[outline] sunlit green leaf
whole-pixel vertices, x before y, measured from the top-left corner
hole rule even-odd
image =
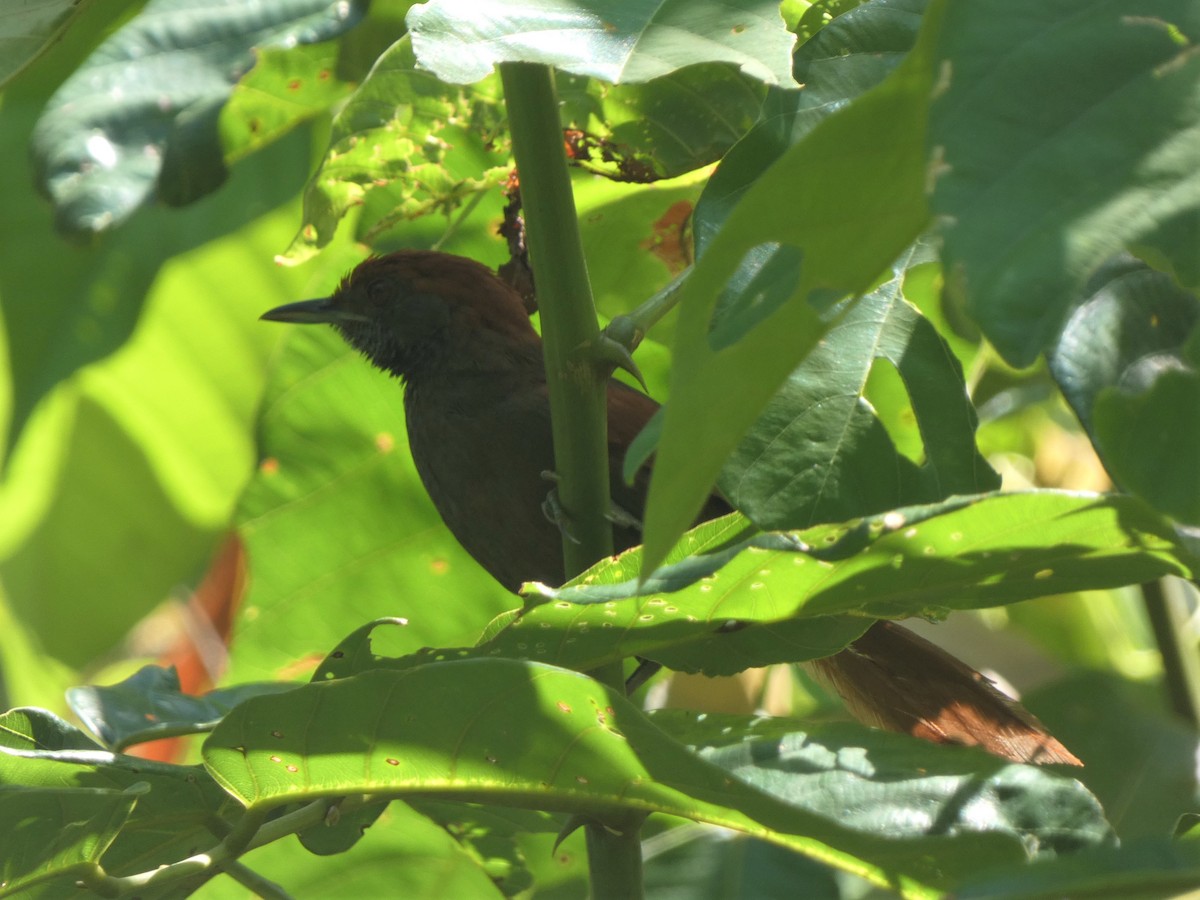
[[[205,743],[205,762],[220,782],[252,808],[264,809],[307,798],[365,792],[400,797],[411,794],[533,808],[599,812],[629,809],[682,815],[763,837],[876,880],[888,878],[912,891],[990,862],[1014,861],[1026,855],[1018,840],[990,831],[972,833],[968,839],[937,834],[936,828],[908,838],[880,838],[847,828],[837,818],[823,816],[758,791],[699,758],[655,728],[620,693],[577,673],[518,661],[476,660],[423,666],[405,671],[374,670],[355,677],[307,686],[277,698],[250,700],[229,715]],[[364,731],[361,712],[373,710],[372,727]]]
[[[420,65],[448,83],[474,83],[489,74],[498,62],[542,63],[575,74],[600,78],[613,83],[645,82],[689,65],[711,62],[734,62],[748,74],[767,83],[790,83],[789,51],[793,42],[779,13],[778,3],[767,0],[592,0],[582,3],[559,0],[528,0],[500,5],[474,0],[436,0],[413,7],[408,19]]]
[[[372,191],[387,194],[384,212],[362,225],[359,235],[365,242],[400,221],[454,208],[466,199],[498,185],[507,176],[508,149],[497,77],[469,87],[448,85],[417,67],[407,35],[381,56],[371,73],[336,116],[326,157],[305,194],[304,225],[288,251],[288,263],[300,263],[328,244],[347,210],[365,203]]]

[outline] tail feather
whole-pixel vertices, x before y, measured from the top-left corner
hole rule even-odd
[[[997,756],[1020,763],[1083,765],[1043,725],[1018,703],[998,690],[987,678],[933,644],[895,623],[880,621],[841,653],[807,664],[816,678],[843,698],[849,711],[863,723],[911,735],[936,743],[977,746]]]

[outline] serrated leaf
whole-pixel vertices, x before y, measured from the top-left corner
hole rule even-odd
[[[50,99],[34,133],[31,144],[39,181],[56,206],[56,221],[63,231],[88,234],[109,230],[125,221],[155,194],[172,206],[191,202],[218,186],[226,177],[217,135],[217,117],[238,78],[252,66],[252,48],[324,41],[343,32],[357,21],[363,4],[341,0],[298,0],[249,6],[227,0],[152,0],[137,17],[105,41]]]
[[[852,831],[840,823],[764,794],[700,759],[656,729],[618,692],[575,672],[508,660],[472,660],[428,665],[400,672],[379,669],[350,678],[306,686],[269,702],[251,700],[226,718],[204,745],[205,764],[224,785],[251,808],[265,810],[290,801],[349,793],[371,793],[385,796],[430,795],[441,798],[577,812],[658,811],[717,824],[765,838],[880,882],[881,877],[914,893],[977,867],[982,860],[1013,861],[1025,855],[1016,840],[995,833],[975,833],[967,840],[930,836],[906,839],[884,839]],[[363,728],[365,710],[372,710],[370,729]]]
[[[818,125],[790,149],[745,193],[697,263],[681,294],[670,402],[667,406],[645,516],[646,570],[657,566],[700,509],[726,459],[788,373],[811,352],[832,323],[812,306],[864,291],[924,226],[927,216],[923,186],[925,109],[932,81],[928,40],[882,83]],[[712,342],[713,317],[722,291],[748,255],[788,248],[797,259],[796,279],[771,286],[771,291],[786,298],[755,320],[737,343],[717,349]],[[891,135],[890,152],[881,158],[877,136],[882,128]],[[926,17],[930,38],[934,37],[940,14],[936,5]]]
[[[67,699],[72,709],[84,724],[108,746],[118,752],[134,744],[163,738],[210,731],[233,706],[249,697],[279,693],[294,688],[293,684],[273,682],[249,683],[213,690],[199,697],[181,693],[178,675],[173,667],[146,666],[124,681],[110,686],[85,686],[68,689]]]
[[[1057,3],[990,1],[950,6],[937,55],[944,78],[930,111],[930,137],[936,182],[931,205],[942,221],[948,293],[962,301],[1006,360],[1015,365],[1027,365],[1057,337],[1075,293],[1094,268],[1124,245],[1152,234],[1161,224],[1200,205],[1200,111],[1196,101],[1200,59],[1191,49],[1200,38],[1200,8],[1187,0],[1066,0]]]
[[[689,65],[711,62],[733,62],[748,74],[769,84],[791,84],[789,53],[793,39],[784,26],[777,4],[766,0],[596,0],[582,3],[559,0],[534,0],[500,5],[472,0],[437,0],[412,7],[407,19],[420,65],[448,83],[472,83],[487,76],[499,62],[541,63],[574,74],[600,78],[613,83],[645,82]]]
[[[380,57],[369,75],[336,116],[326,157],[305,193],[304,224],[284,258],[290,264],[300,263],[329,243],[346,211],[365,203],[369,193],[384,191],[389,195],[388,213],[365,223],[357,237],[366,242],[399,221],[453,208],[467,198],[498,185],[507,174],[508,150],[498,77],[467,88],[446,84],[416,66],[409,36],[405,36]]]

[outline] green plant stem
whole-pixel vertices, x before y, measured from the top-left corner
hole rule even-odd
[[[1145,583],[1141,587],[1144,603],[1163,661],[1165,686],[1172,710],[1195,728],[1200,728],[1200,665],[1195,640],[1187,638],[1187,622],[1190,614],[1185,599],[1176,592],[1165,591],[1163,580]]]
[[[588,851],[591,897],[595,900],[623,900],[642,897],[642,859],[639,831],[645,815],[636,814],[615,820],[606,820],[605,827],[593,825],[586,826],[585,832]]]
[[[252,873],[235,862],[238,855],[323,822],[330,803],[328,799],[319,799],[299,809],[259,826],[234,830],[248,832],[249,836],[234,849],[223,842],[205,852],[147,872],[128,876],[110,876],[98,865],[85,879],[87,886],[101,896],[115,897],[162,888],[175,882],[215,869],[223,870],[227,865],[238,865],[235,875],[236,880],[251,879],[262,889],[262,896],[286,898],[285,892],[272,893],[273,883]],[[257,811],[250,821],[261,823],[265,818],[266,812]]]
[[[612,532],[607,516],[610,500],[607,436],[607,376],[596,364],[594,350],[600,334],[581,242],[565,152],[552,69],[543,65],[510,62],[500,66],[526,225],[526,237],[540,311],[551,411],[559,500],[570,521],[571,536],[564,534],[563,549],[566,572],[574,575],[613,551]],[[642,894],[639,828],[626,818],[610,825],[586,825],[593,896],[633,898]],[[616,687],[623,683],[623,669],[617,662],[591,674]]]
[[[564,536],[564,556],[568,575],[577,573],[612,551],[611,525],[606,518],[609,496],[606,430],[606,386],[585,350],[597,340],[599,330],[580,239],[551,70],[543,65],[513,63],[500,66],[515,156],[521,182],[521,198],[541,320],[553,424],[557,486],[560,502],[569,516],[573,540]]]
[[[621,344],[631,352],[639,345],[651,327],[664,317],[678,303],[680,289],[692,270],[690,266],[668,284],[629,313],[615,316],[605,330],[605,335]]]

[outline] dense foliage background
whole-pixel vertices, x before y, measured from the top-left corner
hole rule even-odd
[[[1196,636],[1180,581],[1195,572],[1192,529],[1200,520],[1197,347],[1200,19],[1185,0],[1021,2],[728,2],[472,4],[272,2],[29,3],[0,26],[0,309],[3,313],[5,467],[0,488],[0,673],[4,715],[0,741],[0,895],[57,895],[80,880],[92,891],[273,895],[272,878],[294,895],[582,896],[588,879],[581,833],[554,843],[569,813],[656,812],[643,832],[647,891],[693,896],[936,894],[1170,895],[1196,883]],[[715,563],[668,568],[633,602],[641,551],[598,569],[586,586],[531,593],[517,623],[501,615],[518,604],[453,544],[417,480],[406,451],[399,388],[324,329],[289,330],[256,321],[266,308],[328,291],[370,251],[433,246],[499,266],[513,142],[497,63],[554,64],[590,286],[603,319],[629,313],[695,263],[672,311],[636,352],[652,394],[667,398],[645,552],[655,564],[731,543],[741,550],[713,584]],[[654,715],[575,672],[642,652],[684,672],[726,676],[835,651],[874,616],[930,616],[966,609],[926,633],[1008,676],[1086,768],[1065,774],[1003,764],[974,751],[935,748],[834,721],[836,704],[785,667],[694,690],[688,676],[660,685],[674,708]],[[802,543],[751,537],[741,517],[699,529],[668,555],[715,479],[758,528],[799,531]],[[216,846],[240,860],[225,876],[208,867],[155,880],[145,873]],[[142,741],[212,729],[208,743]],[[748,626],[715,636],[713,620]],[[124,755],[135,744],[161,763]]]

